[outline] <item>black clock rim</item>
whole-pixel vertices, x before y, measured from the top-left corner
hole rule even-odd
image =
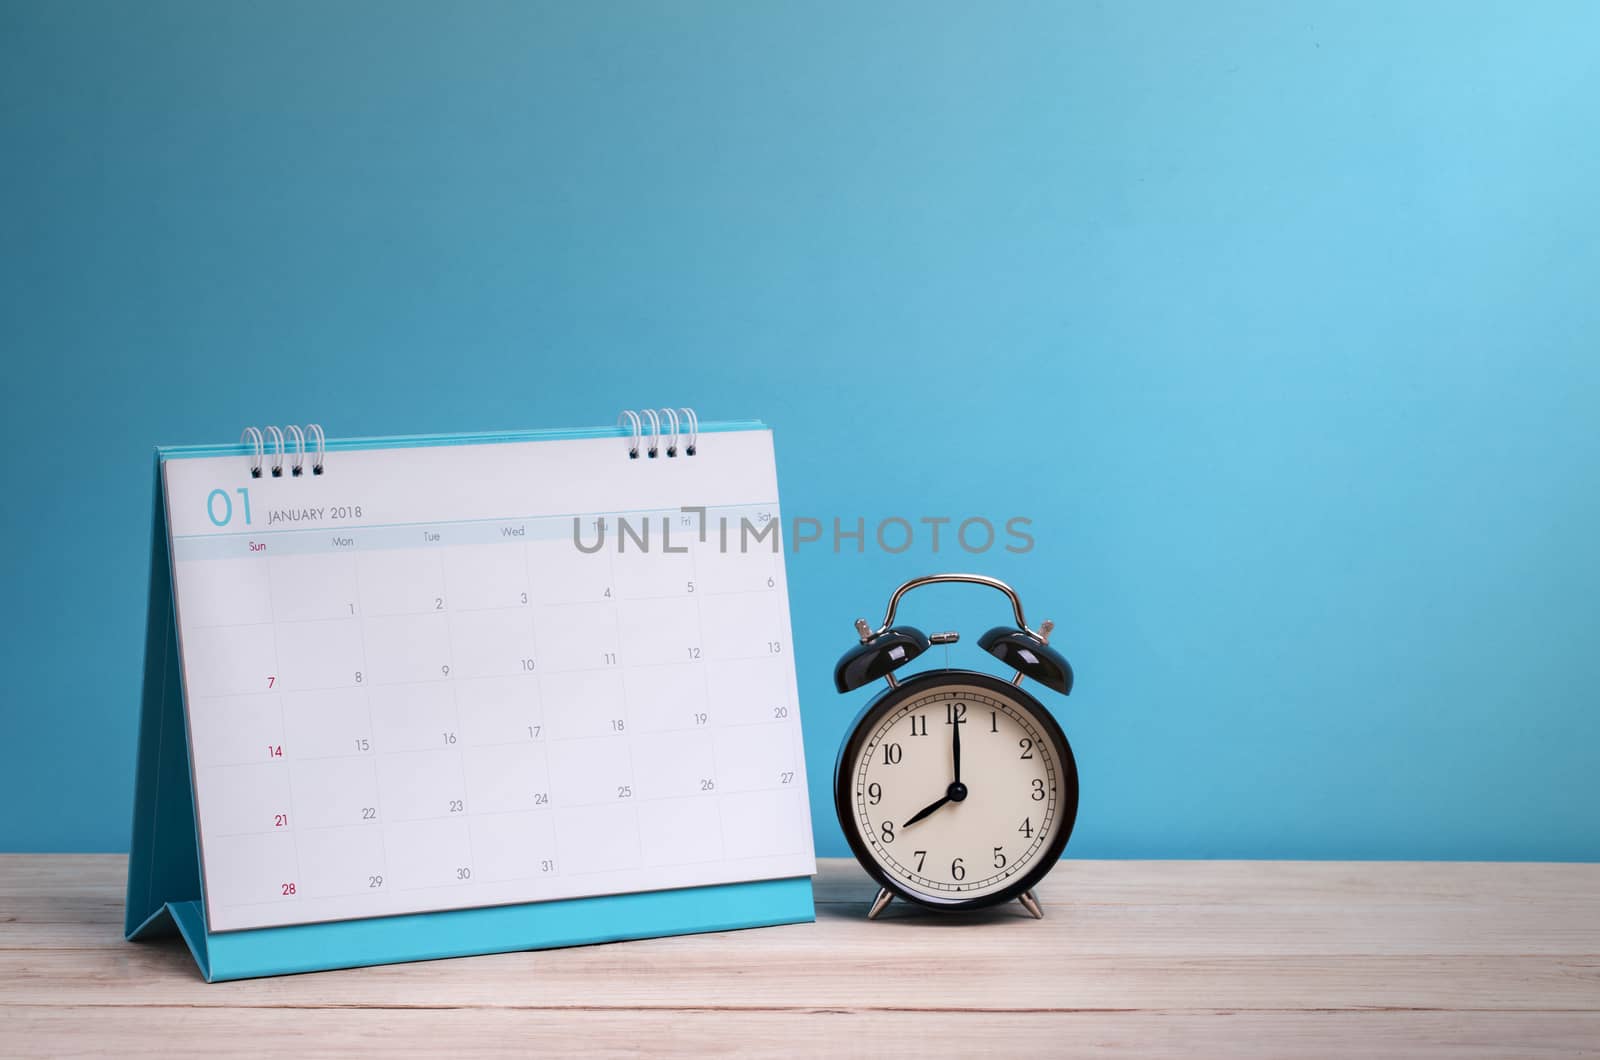
[[[898,897],[924,907],[951,912],[974,910],[1011,901],[1031,889],[1055,867],[1065,849],[1075,825],[1079,801],[1078,771],[1071,745],[1052,713],[1028,690],[985,673],[958,669],[943,669],[918,674],[880,692],[857,713],[835,763],[834,796],[836,814],[845,837],[855,857],[877,883]],[[938,901],[909,890],[882,870],[860,837],[855,822],[852,775],[845,764],[853,761],[870,732],[869,724],[930,685],[969,684],[1027,701],[1046,735],[1062,750],[1059,808],[1061,828],[1035,866],[1000,891],[972,898]]]

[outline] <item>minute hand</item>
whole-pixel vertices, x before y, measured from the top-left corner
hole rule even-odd
[[[957,784],[961,783],[961,746],[959,733],[961,721],[958,717],[952,724],[952,746],[953,768],[954,772],[953,783]]]

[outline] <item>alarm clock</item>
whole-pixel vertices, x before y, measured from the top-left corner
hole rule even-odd
[[[860,641],[839,659],[833,676],[841,694],[880,679],[887,684],[856,716],[842,744],[834,772],[835,805],[841,827],[856,857],[881,888],[867,916],[874,920],[895,896],[940,911],[970,910],[1017,899],[1035,919],[1043,915],[1033,889],[1059,860],[1075,822],[1080,791],[1072,748],[1054,717],[1022,684],[1026,679],[1066,696],[1072,689],[1073,671],[1065,658],[1047,643],[1054,624],[1045,620],[1036,631],[1027,626],[1019,596],[1008,584],[985,575],[948,573],[914,578],[894,590],[883,624],[875,630],[862,618],[854,623]],[[1010,682],[978,671],[944,668],[897,678],[896,672],[936,644],[956,644],[957,632],[926,634],[913,626],[893,624],[900,599],[916,588],[939,583],[964,583],[994,588],[1009,597],[1016,625],[990,628],[976,643],[1016,673]]]

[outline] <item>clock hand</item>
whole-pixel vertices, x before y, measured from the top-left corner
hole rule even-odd
[[[927,817],[951,801],[963,801],[967,796],[967,787],[960,781],[961,769],[960,720],[956,719],[952,727],[952,753],[954,778],[943,797],[919,811],[900,827],[905,828]]]
[[[961,720],[956,718],[952,727],[953,732],[952,741],[952,751],[954,775],[953,784],[961,784],[961,747],[959,735]]]
[[[925,818],[952,800],[951,796],[947,793],[944,797],[922,809],[900,827],[905,828]]]

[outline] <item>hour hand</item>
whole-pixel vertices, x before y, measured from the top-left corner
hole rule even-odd
[[[914,815],[901,826],[903,829],[925,818],[952,800],[948,794],[933,803],[925,807]]]

